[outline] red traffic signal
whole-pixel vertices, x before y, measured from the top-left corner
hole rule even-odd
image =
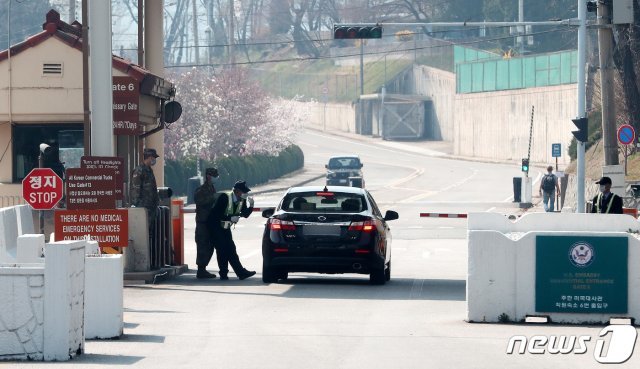
[[[382,30],[383,30],[381,26],[351,26],[347,25],[343,26],[334,25],[334,39],[378,39],[382,37]]]

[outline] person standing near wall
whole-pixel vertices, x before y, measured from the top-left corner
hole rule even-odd
[[[159,156],[154,148],[145,148],[143,152],[143,162],[133,170],[131,175],[130,196],[130,200],[132,207],[143,207],[147,209],[149,232],[150,238],[152,238],[155,220],[160,199],[158,194],[156,181],[152,166],[156,164],[156,161]]]
[[[539,194],[542,195],[543,199],[544,210],[547,212],[554,212],[555,199],[556,195],[556,189],[559,194],[560,190],[557,176],[553,172],[553,166],[547,166],[547,174],[544,175],[541,181],[539,190]]]
[[[615,214],[623,214],[623,202],[621,197],[610,191],[612,184],[611,178],[605,176],[595,183],[600,185],[600,192],[593,199],[593,204],[591,210],[592,213]]]

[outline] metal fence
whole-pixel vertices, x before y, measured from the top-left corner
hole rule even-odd
[[[550,86],[577,83],[577,51],[568,51],[508,59],[496,59],[485,53],[476,52],[476,61],[456,63],[456,93],[471,93]],[[467,50],[461,51],[457,46],[455,55],[462,60],[473,59],[473,53],[467,53]]]

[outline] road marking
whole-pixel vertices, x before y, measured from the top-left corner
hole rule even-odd
[[[425,259],[429,258],[432,254],[432,252],[428,251],[424,251],[422,254],[422,258]]]
[[[411,290],[410,295],[410,299],[419,299],[421,296],[423,286],[424,282],[424,279],[414,279]]]
[[[485,212],[490,212],[496,209],[496,207],[492,207],[490,208]]]
[[[437,228],[442,229],[454,229],[454,227],[448,226],[440,226]]]

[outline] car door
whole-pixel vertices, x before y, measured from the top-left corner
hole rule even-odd
[[[371,206],[372,214],[377,220],[381,222],[383,229],[382,235],[380,233],[381,240],[384,244],[385,254],[385,260],[389,262],[391,255],[391,251],[392,237],[389,225],[385,220],[375,201],[368,191],[366,190],[367,198]]]

